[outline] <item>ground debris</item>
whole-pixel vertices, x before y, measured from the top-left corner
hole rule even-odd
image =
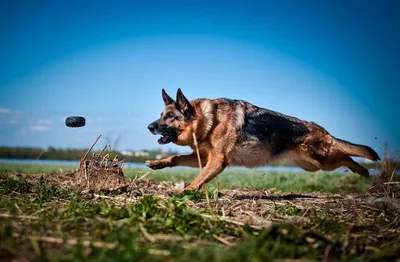
[[[112,228],[124,227],[131,219],[128,214],[117,210],[130,210],[144,199],[156,196],[160,201],[156,208],[167,209],[177,217],[181,217],[184,213],[180,212],[179,206],[184,205],[209,221],[221,221],[234,228],[249,229],[258,232],[270,232],[264,237],[273,238],[275,233],[280,237],[292,238],[290,228],[294,228],[307,237],[301,243],[314,249],[323,248],[327,250],[327,256],[340,256],[335,253],[342,249],[349,254],[353,253],[377,252],[384,249],[400,247],[400,222],[397,209],[384,207],[372,203],[383,201],[380,197],[373,195],[318,193],[285,193],[274,190],[254,190],[242,189],[206,191],[198,192],[188,192],[182,195],[169,197],[168,191],[174,186],[171,182],[148,180],[143,175],[130,179],[126,179],[107,188],[101,187],[103,191],[85,190],[79,191],[85,202],[91,205],[105,203],[104,208],[108,206],[117,217],[124,215],[124,219],[109,220],[106,216],[82,220],[82,224],[90,224],[112,223]],[[138,225],[142,241],[157,245],[178,241],[182,247],[187,248],[191,245],[197,246],[202,245],[199,241],[205,241],[194,235],[189,238],[185,236],[178,236],[170,232],[159,233],[147,223],[153,219],[151,215],[146,215],[146,220],[140,220],[143,226]],[[77,170],[60,174],[36,174],[22,175],[26,180],[35,183],[43,179],[58,187],[78,189],[76,177]],[[21,233],[23,228],[20,224],[29,225],[42,221],[38,212],[25,214],[18,211],[14,214],[9,211],[2,213],[2,219],[13,220],[12,226],[16,233]],[[32,232],[31,239],[42,242],[47,246],[62,245],[75,245],[75,234],[66,242],[57,233],[49,234],[38,231]],[[241,241],[235,234],[213,233],[212,238],[225,247],[240,246]],[[51,200],[57,205],[59,210],[67,210],[68,202],[58,198]],[[102,239],[95,239],[89,244],[98,247],[111,245],[115,242],[106,242]],[[146,212],[158,212],[154,206],[137,213]],[[275,227],[284,225],[279,234],[274,231]],[[13,174],[4,174],[0,179],[5,179]],[[86,249],[89,242],[80,242]],[[90,235],[85,235],[83,241],[90,239]],[[71,223],[63,223],[63,227],[69,227]],[[44,207],[41,212],[45,213],[48,207]],[[193,223],[192,217],[187,223]],[[157,227],[158,231],[163,228]],[[287,224],[291,226],[286,229]],[[172,209],[171,204],[175,203]]]
[[[380,197],[373,196],[369,196],[366,200],[372,207],[374,207],[378,209],[383,209],[387,208],[390,209],[395,210],[400,213],[400,199],[397,199],[386,196]]]
[[[29,213],[17,200],[12,206],[0,208],[0,219],[9,222],[8,226],[15,231],[8,238],[31,243],[40,242],[47,249],[63,245],[80,245],[86,248],[115,249],[119,252],[123,251],[113,238],[109,241],[105,238],[111,232],[120,234],[120,238],[131,241],[132,236],[138,237],[137,244],[151,243],[148,254],[156,256],[170,256],[174,249],[166,250],[167,243],[174,245],[178,242],[185,249],[196,249],[200,246],[207,246],[217,242],[232,251],[241,247],[245,235],[253,235],[255,251],[259,248],[258,243],[272,243],[270,248],[264,250],[272,251],[278,241],[282,241],[294,248],[303,247],[311,253],[319,252],[318,259],[326,261],[335,261],[334,257],[346,260],[347,256],[364,255],[372,255],[386,249],[396,255],[400,249],[400,215],[399,177],[395,175],[391,162],[384,162],[382,172],[375,180],[369,194],[316,192],[304,193],[295,192],[289,193],[281,192],[274,189],[255,190],[251,189],[218,189],[210,192],[206,187],[199,192],[190,191],[179,195],[170,196],[169,191],[175,186],[171,182],[150,180],[146,178],[149,173],[141,174],[131,179],[125,179],[121,161],[104,147],[102,151],[88,158],[91,148],[83,158],[77,170],[65,171],[58,174],[19,174],[15,180],[9,179],[16,174],[0,174],[0,183],[3,179],[3,198],[11,202],[25,193],[29,200],[24,204],[41,201],[38,210]],[[33,226],[45,221],[45,225],[57,217],[59,224],[50,230],[43,231],[41,226]],[[62,189],[71,189],[79,194],[79,201],[62,193]],[[124,248],[132,247],[132,243],[128,241]],[[25,235],[27,228],[32,231],[30,235]],[[137,230],[126,238],[131,229]],[[175,234],[178,228],[183,235]],[[12,231],[0,230],[4,234]],[[296,254],[303,254],[299,248]],[[184,182],[176,186],[184,187]],[[100,235],[91,236],[93,232]],[[82,237],[76,232],[83,233]]]
[[[125,180],[121,165],[118,162],[117,156],[110,160],[107,153],[104,157],[100,154],[93,154],[92,158],[88,160],[82,160],[78,170],[74,174],[74,182],[73,186],[77,189],[85,190],[92,190],[96,192],[107,190],[110,191],[114,191],[119,189],[125,185]]]
[[[385,158],[382,162],[381,167],[381,171],[376,177],[373,181],[370,189],[370,193],[378,194],[387,196],[391,198],[395,198],[400,199],[400,175],[396,173],[398,159],[393,157],[391,158]]]

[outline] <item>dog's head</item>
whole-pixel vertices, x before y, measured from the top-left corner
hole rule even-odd
[[[161,135],[161,137],[158,141],[159,144],[165,144],[179,140],[179,136],[185,131],[195,118],[195,110],[188,100],[182,93],[181,89],[178,89],[175,102],[162,88],[162,97],[164,101],[165,106],[160,118],[149,125],[148,128],[153,135]]]

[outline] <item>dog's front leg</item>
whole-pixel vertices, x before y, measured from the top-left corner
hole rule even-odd
[[[196,190],[200,189],[202,185],[209,182],[226,168],[228,164],[225,155],[221,153],[217,153],[211,152],[208,157],[208,161],[205,167],[200,173],[192,182],[189,186],[184,189],[185,190]]]
[[[173,158],[174,156],[159,160],[147,160],[145,165],[154,170],[158,169],[162,169],[167,167],[171,167],[174,166]]]
[[[198,167],[198,162],[197,157],[195,153],[191,153],[193,154],[183,155],[176,155],[169,157],[165,159],[157,160],[150,160],[146,161],[146,165],[151,168],[154,169],[161,169],[167,167],[179,166]],[[206,164],[206,160],[202,157],[202,166]]]

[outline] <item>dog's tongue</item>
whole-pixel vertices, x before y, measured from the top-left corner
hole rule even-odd
[[[159,144],[163,144],[167,143],[168,137],[169,136],[162,136],[158,141]]]

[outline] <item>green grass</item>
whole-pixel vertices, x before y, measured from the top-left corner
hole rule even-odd
[[[63,165],[41,164],[32,164],[0,163],[0,174],[3,173],[12,173],[16,174],[21,173],[31,173],[29,174],[38,173],[59,173],[61,169],[62,170],[73,170],[78,168],[78,166],[72,165]]]
[[[0,214],[9,214],[0,218],[0,259],[23,258],[30,261],[204,261],[268,261],[285,258],[323,260],[328,249],[332,261],[391,261],[400,250],[395,245],[383,248],[378,252],[373,252],[357,242],[344,245],[347,227],[341,222],[323,215],[314,219],[322,232],[318,233],[300,229],[288,224],[277,224],[268,229],[253,229],[246,225],[240,226],[220,220],[209,213],[205,217],[198,211],[188,208],[186,204],[187,199],[203,197],[190,191],[185,195],[171,197],[163,199],[152,196],[146,196],[131,204],[127,203],[122,205],[106,198],[98,198],[64,189],[57,188],[41,178],[34,182],[30,182],[19,176],[5,176],[0,181]],[[269,211],[276,216],[299,215],[304,211],[288,205]],[[231,248],[222,246],[216,239],[214,235],[236,239],[237,245]],[[332,235],[331,231],[342,233]],[[90,241],[85,244],[84,240]]]
[[[319,172],[315,173],[307,172],[284,172],[266,171],[254,169],[227,169],[210,182],[208,186],[211,191],[217,187],[222,189],[225,188],[229,189],[233,188],[264,189],[269,189],[273,188],[283,192],[331,192],[335,193],[340,192],[350,192],[363,193],[367,192],[371,184],[372,178],[365,178],[356,174],[348,173],[342,174],[331,172]],[[168,168],[161,170],[152,170],[148,168],[125,168],[124,171],[126,177],[130,178],[139,177],[147,174],[145,178],[154,180],[178,182],[183,181],[189,182],[193,180],[198,173],[198,169]],[[0,173],[60,173],[60,168],[63,170],[76,169],[76,166],[69,166],[25,164],[6,164],[0,163]]]
[[[208,186],[211,190],[217,187],[231,189],[231,188],[266,189],[274,188],[279,191],[288,192],[352,192],[363,193],[367,192],[372,180],[371,178],[365,178],[355,174],[346,173],[342,174],[330,172],[319,172],[315,173],[305,172],[284,172],[266,171],[254,169],[228,169],[223,172],[214,179]],[[199,171],[196,169],[185,169],[169,168],[161,170],[151,170],[147,168],[130,168],[124,170],[126,177],[130,177],[141,176],[149,172],[146,178],[163,181],[173,181],[175,182],[184,181],[191,182]]]

